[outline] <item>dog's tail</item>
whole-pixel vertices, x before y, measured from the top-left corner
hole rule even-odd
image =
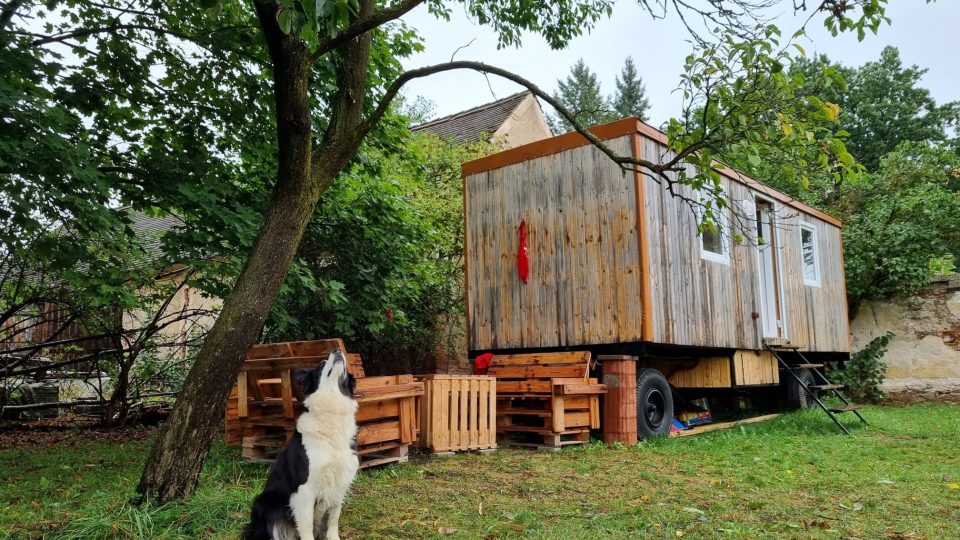
[[[275,491],[265,491],[254,499],[251,511],[251,521],[244,528],[241,534],[241,540],[272,540],[274,531],[285,529],[289,521],[287,508],[290,499]]]

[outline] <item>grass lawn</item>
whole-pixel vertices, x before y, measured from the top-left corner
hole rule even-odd
[[[873,427],[856,429],[850,438],[839,434],[822,413],[808,412],[788,415],[766,423],[691,438],[658,440],[629,448],[608,448],[598,443],[553,454],[503,449],[492,455],[465,455],[425,460],[360,474],[344,511],[341,530],[345,539],[406,538],[711,538],[960,539],[960,405],[930,404],[905,407],[871,407],[864,412]],[[117,442],[84,441],[82,431],[67,444],[0,450],[0,538],[236,538],[252,499],[266,477],[266,466],[242,463],[237,449],[216,444],[196,496],[188,502],[159,507],[134,508],[127,504],[148,446],[147,441]]]

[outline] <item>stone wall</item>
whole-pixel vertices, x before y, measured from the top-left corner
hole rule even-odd
[[[859,308],[851,326],[853,350],[859,350],[876,337],[888,331],[895,333],[884,360],[888,364],[887,377],[883,388],[893,401],[910,401],[920,399],[940,399],[960,402],[960,274],[937,280],[914,296],[906,298],[865,303]]]

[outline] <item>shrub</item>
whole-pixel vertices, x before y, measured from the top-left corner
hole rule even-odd
[[[885,377],[887,364],[881,360],[886,353],[888,344],[894,335],[891,331],[874,339],[859,351],[853,354],[843,369],[836,369],[837,366],[832,366],[835,370],[832,374],[834,382],[845,385],[850,396],[854,401],[874,403],[879,402],[885,396],[880,386]]]

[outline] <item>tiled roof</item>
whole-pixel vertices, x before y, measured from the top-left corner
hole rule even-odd
[[[129,215],[131,222],[131,227],[140,241],[142,241],[146,252],[153,258],[159,258],[161,255],[161,239],[163,234],[185,224],[180,218],[172,214],[168,214],[159,216],[150,216],[140,211],[130,210]]]
[[[520,104],[531,92],[524,91],[505,98],[412,127],[412,131],[430,131],[446,139],[451,139],[461,142],[472,142],[480,140],[482,136],[491,136],[501,127]]]

